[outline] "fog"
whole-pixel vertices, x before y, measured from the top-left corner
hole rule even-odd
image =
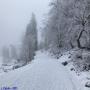
[[[0,0],[0,48],[4,45],[15,44],[16,44],[16,45],[20,43],[21,39],[22,36],[24,31],[25,31],[26,26],[29,22],[31,15],[31,14],[33,11],[36,15],[37,20],[38,24],[38,28],[40,28],[45,14],[46,14],[48,10],[48,6],[49,0]]]

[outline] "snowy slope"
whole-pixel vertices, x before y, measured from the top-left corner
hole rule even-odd
[[[68,63],[65,67],[68,73],[69,74],[70,74],[72,81],[75,82],[76,87],[80,88],[77,90],[90,90],[90,87],[86,87],[85,85],[87,84],[87,81],[89,86],[90,86],[90,71],[88,72],[78,72],[77,74],[77,70],[76,72],[74,65],[73,67],[73,63],[72,60],[71,62],[72,58],[71,56],[75,54],[74,52],[76,52],[72,50],[72,51],[67,52],[63,54],[60,58],[60,59],[57,60],[61,63],[65,62],[69,62]],[[75,70],[70,70],[73,68]],[[72,54],[71,55],[71,53],[72,53]]]
[[[0,88],[5,86],[10,87],[18,87],[18,90],[83,90],[79,88],[79,84],[77,88],[77,85],[75,85],[76,82],[72,80],[72,76],[68,73],[67,69],[64,67],[59,63],[55,60],[47,55],[47,53],[44,53],[38,52],[36,58],[35,56],[35,60],[30,64],[17,70],[6,73],[1,74],[0,77]]]

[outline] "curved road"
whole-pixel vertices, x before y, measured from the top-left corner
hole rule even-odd
[[[71,78],[71,77],[63,66],[55,60],[51,58],[47,55],[44,53],[42,53],[38,52],[36,58],[35,56],[35,60],[30,64],[17,70],[9,72],[10,73],[0,75],[0,86],[17,87],[18,89],[19,90],[77,90],[77,89],[74,84]]]

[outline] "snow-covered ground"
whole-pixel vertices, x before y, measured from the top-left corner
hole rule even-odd
[[[20,66],[22,64],[20,63],[17,64],[17,60],[13,59],[10,60],[12,61],[6,64],[2,62],[3,60],[2,56],[0,56],[0,74],[3,73],[8,72],[13,70],[13,67],[17,66],[16,65]]]
[[[77,88],[78,87],[79,89],[78,90],[90,90],[90,87],[88,88],[88,87],[85,87],[85,85],[88,83],[89,86],[90,86],[90,71],[88,72],[86,71],[86,72],[80,72],[80,73],[76,73],[76,71],[75,71],[75,67],[73,66],[73,63],[71,61],[73,59],[71,57],[74,54],[74,51],[70,51],[63,54],[63,55],[60,57],[60,59],[57,60],[61,63],[63,63],[63,62],[69,62],[68,65],[65,66],[68,72],[68,74],[70,74],[71,77],[73,81],[73,82],[77,83],[75,84]],[[71,69],[74,69],[74,70],[71,70]],[[73,54],[71,55],[72,52]],[[78,87],[79,86],[79,87]]]
[[[13,87],[17,87],[18,89],[19,90],[85,90],[81,85],[78,80],[74,75],[69,72],[68,68],[64,67],[61,63],[56,60],[48,55],[47,53],[43,52],[38,51],[34,61],[26,66],[9,72],[0,74],[0,88],[4,87],[8,87],[12,88]],[[64,57],[63,57],[60,59],[64,59]]]

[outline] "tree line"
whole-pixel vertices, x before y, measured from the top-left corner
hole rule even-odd
[[[64,53],[68,51],[70,52],[71,53],[71,55],[72,60],[73,64],[77,70],[83,71],[86,70],[90,70],[90,52],[89,54],[90,46],[90,0],[52,0],[49,5],[50,5],[50,10],[48,14],[48,18],[45,20],[45,24],[43,30],[44,41],[40,44],[43,44],[45,49],[49,51],[51,53],[58,58]],[[73,51],[71,50],[77,50],[73,53],[72,53],[69,51]]]
[[[34,59],[35,53],[38,49],[38,48],[41,49],[41,48],[49,51],[54,54],[58,59],[60,55],[65,52],[68,51],[78,48],[80,50],[81,54],[83,53],[81,51],[90,50],[90,0],[52,0],[49,5],[50,6],[50,10],[48,14],[48,18],[45,18],[44,28],[42,30],[43,42],[40,43],[39,48],[38,45],[37,24],[36,19],[34,14],[33,13],[30,21],[26,28],[26,30],[23,37],[21,47],[20,52],[18,56],[18,60],[19,62],[24,64],[25,65],[32,61]],[[90,64],[90,59],[89,55],[86,56],[87,60],[83,60],[83,64]],[[8,50],[7,47],[5,52],[5,47],[3,50],[4,53],[3,54],[4,57],[8,57]],[[82,59],[82,55],[78,56],[80,54],[79,53],[75,55],[78,57],[76,58]],[[81,64],[78,59],[76,60],[72,61],[80,64],[77,64],[77,65]],[[5,55],[6,53],[7,55]]]
[[[46,48],[51,50],[54,53],[59,53],[63,51],[69,50],[75,48],[85,49],[89,50],[90,48],[90,0],[52,0],[52,2],[50,4],[51,9],[50,10],[48,15],[48,19],[46,21],[46,26],[45,24],[43,35],[44,33],[44,41]]]
[[[17,46],[11,45],[9,47],[5,46],[3,47],[2,52],[3,60],[3,64],[7,64],[13,62],[13,59],[17,61],[14,62],[18,63],[22,63],[22,65],[25,65],[32,61],[34,58],[36,50],[37,52],[38,47],[37,32],[37,24],[36,19],[34,14],[33,13],[30,21],[28,25],[27,26],[22,39],[21,45],[19,51],[18,48],[15,47]]]

